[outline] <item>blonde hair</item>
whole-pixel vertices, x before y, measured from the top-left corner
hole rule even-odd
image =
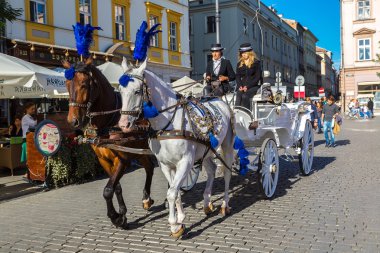
[[[248,53],[248,62],[247,67],[250,68],[254,62],[257,57],[256,53],[252,50],[253,51],[243,52],[239,52],[239,56],[238,56],[240,64],[239,63],[239,67],[242,67],[245,63],[245,61],[242,56],[242,53]]]

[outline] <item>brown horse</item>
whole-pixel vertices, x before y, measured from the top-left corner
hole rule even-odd
[[[73,67],[72,71],[75,71],[72,80],[66,80],[66,86],[69,92],[69,111],[67,119],[68,123],[74,127],[84,130],[89,126],[97,128],[98,135],[102,138],[110,138],[109,130],[118,123],[120,117],[121,101],[120,94],[116,92],[105,77],[92,63],[90,58],[85,63],[79,62],[72,66],[65,60],[62,65],[67,69]],[[125,228],[127,224],[126,214],[127,209],[123,199],[121,186],[119,182],[124,173],[126,167],[130,167],[132,159],[136,159],[145,169],[146,173],[146,180],[143,192],[143,208],[148,210],[154,202],[150,197],[151,184],[155,165],[155,156],[131,154],[91,145],[96,154],[101,165],[109,176],[109,180],[104,189],[103,195],[107,204],[107,214],[113,224],[119,227]],[[132,148],[140,148],[149,149],[147,138],[140,138],[142,133],[132,132],[123,136],[131,139],[125,146]],[[119,206],[119,214],[115,209],[112,200],[115,193]]]

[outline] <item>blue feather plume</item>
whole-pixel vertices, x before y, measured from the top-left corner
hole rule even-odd
[[[237,153],[239,157],[246,157],[250,154],[249,153],[245,148],[240,148],[242,149],[239,149],[238,153]]]
[[[239,150],[237,154],[239,158],[240,169],[239,170],[239,174],[243,176],[248,172],[248,165],[250,162],[248,158],[247,157],[249,156],[249,152],[246,149],[243,141],[237,136],[235,136],[234,143],[233,147],[234,147],[235,150]]]
[[[130,81],[133,81],[133,78],[129,75],[126,74],[122,75],[119,79],[119,84],[124,87],[128,87],[127,86]]]
[[[86,57],[90,56],[89,49],[93,41],[93,39],[92,35],[94,30],[103,30],[99,27],[93,27],[89,24],[83,25],[79,23],[78,23],[73,27],[76,43],[76,47],[79,55],[84,55],[82,56]]]
[[[149,119],[149,118],[153,118],[159,115],[159,113],[155,106],[150,102],[152,101],[148,101],[143,103],[143,110],[144,118]]]
[[[66,69],[64,74],[66,79],[68,80],[72,80],[73,79],[75,74],[75,70],[74,67],[70,67],[69,69]]]
[[[234,146],[232,147],[236,150],[240,150],[238,149],[244,148],[244,144],[242,140],[237,136],[235,136],[234,142]]]
[[[215,149],[218,145],[219,143],[218,141],[215,137],[212,132],[209,132],[209,138],[211,146],[211,147]]]
[[[157,24],[151,27],[147,33],[146,30],[148,26],[146,21],[143,21],[141,25],[136,34],[135,47],[133,55],[134,59],[140,61],[144,61],[146,57],[147,53],[147,50],[149,46],[151,37],[152,37],[159,32],[161,32],[161,30],[156,30],[160,24]]]

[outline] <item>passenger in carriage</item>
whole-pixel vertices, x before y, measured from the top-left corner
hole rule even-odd
[[[203,93],[207,96],[222,96],[230,91],[230,87],[228,83],[235,80],[235,73],[231,64],[230,61],[222,57],[224,48],[219,44],[211,44],[212,61],[208,62],[206,72],[206,77],[207,85],[204,89]]]
[[[235,106],[243,106],[250,110],[251,104],[250,99],[256,94],[259,88],[259,82],[262,81],[262,75],[261,64],[254,51],[250,43],[245,43],[240,45],[239,52],[239,59],[236,70],[237,95],[236,100]]]

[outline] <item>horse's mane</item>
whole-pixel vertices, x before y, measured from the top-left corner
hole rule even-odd
[[[95,65],[91,64],[88,66],[93,76],[93,78],[97,80],[100,87],[108,88],[112,88],[112,92],[113,91],[113,87],[112,86],[109,82],[108,80],[103,74]]]
[[[163,88],[165,88],[171,92],[174,99],[175,97],[176,99],[176,93],[173,88],[164,81],[157,75],[155,73],[148,70],[145,70],[146,77],[147,79],[151,79],[151,81],[155,81],[155,82],[160,84]]]

